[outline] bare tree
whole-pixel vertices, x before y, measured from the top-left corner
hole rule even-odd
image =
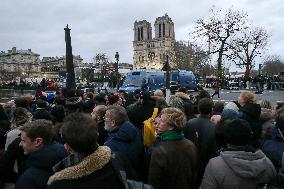
[[[262,72],[265,73],[266,73],[271,76],[279,74],[280,72],[284,72],[284,61],[282,60],[281,60],[280,56],[274,55],[272,56],[268,56],[265,61],[264,60]]]
[[[183,70],[188,70],[192,71],[197,74],[202,75],[203,75],[204,69],[203,69],[206,64],[207,64],[208,60],[208,55],[206,51],[202,50],[202,48],[195,44],[190,43],[188,42],[180,41],[175,43],[174,48],[176,56],[177,68]]]
[[[232,51],[231,57],[230,55],[229,60],[234,61],[237,66],[246,68],[246,76],[249,76],[250,72],[250,70],[254,68],[255,63],[255,59],[256,57],[261,55],[268,43],[268,40],[269,36],[267,32],[267,31],[260,27],[252,28],[247,27],[247,28],[242,30],[238,36],[239,37],[234,38],[230,44],[230,47]]]
[[[247,21],[247,14],[242,11],[234,10],[231,8],[224,13],[220,10],[216,10],[215,8],[210,9],[210,14],[208,18],[203,18],[196,21],[196,25],[195,30],[193,33],[194,37],[206,39],[206,42],[210,44],[210,49],[209,54],[217,54],[218,58],[217,62],[218,72],[219,79],[222,75],[222,61],[224,56],[227,57],[230,55],[230,45],[228,44],[231,38],[234,38],[236,34],[244,28]]]

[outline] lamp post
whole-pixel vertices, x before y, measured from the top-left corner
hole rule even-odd
[[[119,79],[118,66],[119,58],[119,54],[120,53],[116,52],[115,57],[116,61],[115,66],[116,82],[117,92],[119,89]]]
[[[169,57],[170,56],[166,55],[165,60],[164,66],[163,66],[162,70],[166,71],[165,77],[166,91],[166,99],[167,103],[169,103],[170,95],[170,68],[171,70],[169,63]]]

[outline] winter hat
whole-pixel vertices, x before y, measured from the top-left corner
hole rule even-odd
[[[232,102],[228,102],[224,107],[224,109],[230,109],[236,111],[240,110],[239,109],[237,105],[235,104],[237,103]]]
[[[235,119],[228,123],[224,125],[224,134],[225,140],[227,143],[228,144],[239,146],[244,146],[250,144],[250,141],[252,136],[252,132],[250,124],[245,120],[241,119]]]
[[[240,115],[237,111],[230,109],[224,109],[222,112],[221,117],[224,118],[222,117],[231,118],[236,118],[240,117]]]
[[[55,96],[56,95],[52,93],[48,93],[47,96],[47,101],[51,101],[54,100]]]
[[[216,124],[220,122],[221,118],[221,116],[219,115],[214,115],[211,117],[211,121],[215,123]]]

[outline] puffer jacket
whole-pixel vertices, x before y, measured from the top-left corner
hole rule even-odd
[[[135,127],[131,122],[127,121],[120,126],[109,133],[109,136],[106,142],[105,141],[105,146],[108,146],[114,152],[120,153],[126,156],[130,161],[133,167],[136,171],[140,169],[142,165],[144,152],[144,147],[142,141],[141,134],[138,128]]]
[[[67,156],[67,153],[63,145],[55,142],[51,144],[38,150],[31,153],[27,159],[25,163],[25,164],[27,168],[25,172],[21,175],[17,182],[15,186],[15,189],[38,189],[43,188],[45,187],[49,177],[53,174],[53,172],[52,168],[56,163],[60,161]]]

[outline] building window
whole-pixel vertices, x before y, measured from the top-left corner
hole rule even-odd
[[[161,24],[159,24],[159,37],[161,37]]]
[[[165,37],[165,24],[163,22],[163,37]]]
[[[140,28],[138,26],[138,41],[140,41]]]
[[[143,40],[143,27],[141,27],[141,40]]]

